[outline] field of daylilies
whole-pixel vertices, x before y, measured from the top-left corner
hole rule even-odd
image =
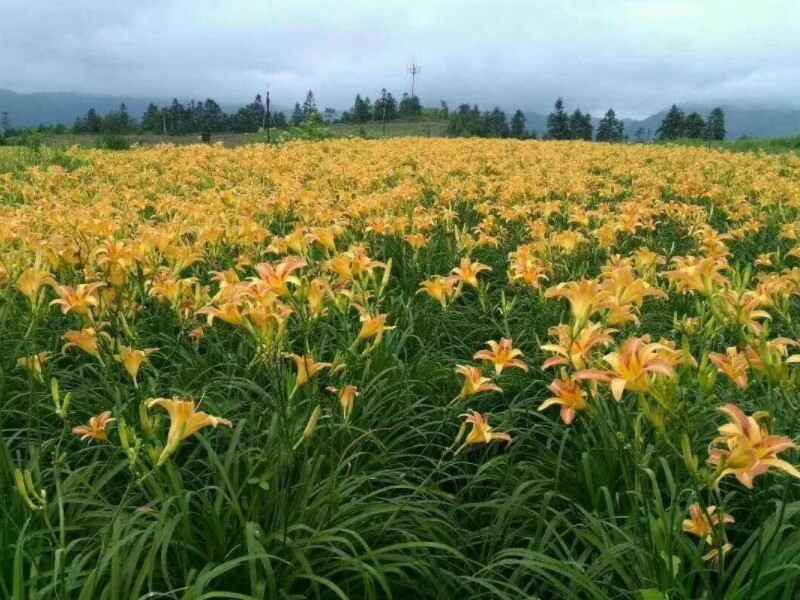
[[[219,146],[156,147],[122,152],[70,149],[61,165],[18,167],[0,176],[0,598],[25,599],[514,599],[792,599],[800,595],[800,362],[800,156],[724,153],[700,148],[516,141],[401,139],[390,141],[341,140],[226,149]]]

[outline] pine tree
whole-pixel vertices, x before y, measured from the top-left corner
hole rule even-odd
[[[597,142],[619,142],[624,140],[624,123],[616,118],[615,111],[610,108],[598,124],[596,138]]]
[[[102,128],[102,120],[94,108],[90,108],[87,112],[86,121],[86,128],[89,133],[99,133]]]
[[[288,127],[288,123],[285,114],[282,112],[277,112],[272,115],[272,122],[275,128],[284,129]]]
[[[486,112],[481,116],[480,133],[481,137],[494,138],[505,138],[509,136],[509,129],[505,113],[499,107],[495,107],[491,112]]]
[[[685,129],[684,136],[690,139],[702,139],[706,133],[706,123],[702,116],[698,112],[693,112],[687,116],[685,122]]]
[[[419,98],[416,96],[410,96],[406,93],[404,93],[399,104],[399,116],[403,119],[413,119],[418,117],[421,113],[421,106]]]
[[[558,98],[554,107],[554,111],[549,114],[547,121],[548,137],[555,140],[567,140],[572,137],[569,124],[569,118],[564,109],[564,104],[562,99]]]
[[[141,128],[144,131],[155,133],[160,133],[162,129],[162,121],[161,112],[157,106],[153,103],[150,103],[147,108],[142,118]]]
[[[306,98],[302,106],[302,111],[304,120],[309,120],[313,114],[318,113],[315,98],[312,90],[309,90],[307,94]]]
[[[663,120],[661,125],[655,133],[659,140],[674,140],[685,136],[686,132],[686,120],[683,112],[674,103]]]
[[[584,114],[580,109],[576,109],[570,117],[569,122],[569,127],[571,135],[571,139],[576,139],[580,140],[591,141],[593,137],[593,125],[591,121],[591,115],[588,113]]]
[[[708,140],[720,141],[724,140],[726,135],[725,120],[725,116],[721,107],[715,107],[709,115],[705,133],[705,138]]]
[[[299,102],[296,103],[292,114],[291,121],[293,126],[298,126],[302,123],[304,119],[304,115],[303,111]]]
[[[521,110],[517,109],[511,120],[510,133],[511,137],[519,139],[524,139],[526,136],[526,118],[524,114]]]

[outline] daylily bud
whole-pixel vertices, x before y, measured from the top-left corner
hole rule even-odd
[[[15,469],[15,483],[18,491],[23,500],[30,510],[36,511],[40,511],[44,509],[47,503],[46,496],[46,491],[43,489],[37,491],[33,483],[30,470],[25,470]]]
[[[689,440],[688,435],[684,434],[681,441],[682,453],[682,457],[690,474],[696,476],[698,471],[699,463],[697,456],[692,453]]]
[[[318,425],[319,419],[321,415],[321,406],[318,405],[312,412],[305,427],[301,438],[296,443],[292,449],[295,450],[305,441],[311,440]]]

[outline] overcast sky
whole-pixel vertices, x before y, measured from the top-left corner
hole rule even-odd
[[[357,1],[267,0],[0,0],[0,87],[20,91],[71,91],[166,98],[210,97],[227,102],[243,102],[268,85],[277,104],[289,106],[313,88],[320,106],[348,107],[357,91],[374,98],[382,86],[399,95],[410,87],[407,66],[413,57],[423,67],[416,88],[424,104],[473,102],[542,111],[548,109],[556,96],[563,95],[569,107],[579,106],[597,113],[611,106],[625,116],[643,116],[674,102],[734,102],[800,107],[800,0],[404,0]]]

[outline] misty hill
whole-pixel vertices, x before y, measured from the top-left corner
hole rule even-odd
[[[43,124],[47,125],[62,123],[71,127],[77,116],[84,116],[89,109],[93,108],[102,115],[119,108],[121,103],[125,103],[131,116],[139,120],[151,101],[160,106],[171,103],[172,99],[97,95],[63,92],[52,93],[48,92],[23,94],[0,88],[0,112],[8,112],[12,127],[33,127]],[[239,106],[220,103],[224,111],[237,111]]]
[[[725,115],[726,128],[727,132],[726,139],[735,140],[744,136],[749,137],[763,138],[786,137],[800,134],[800,110],[792,109],[766,108],[754,108],[729,105],[722,105]],[[627,135],[633,138],[639,128],[650,132],[651,138],[655,133],[669,109],[665,109],[642,120],[623,119]],[[687,114],[694,111],[699,112],[705,119],[713,107],[698,105],[678,105]]]
[[[726,119],[727,140],[735,140],[742,137],[765,138],[786,137],[800,134],[800,110],[794,109],[740,107],[733,105],[722,105]],[[645,138],[653,138],[669,108],[666,108],[641,120],[626,118],[622,119],[625,125],[625,132],[631,140],[635,137],[637,130],[642,129]],[[526,115],[528,129],[541,135],[547,131],[547,116],[539,113],[529,112]],[[679,104],[680,108],[687,114],[696,111],[706,118],[714,106]],[[594,114],[592,120],[596,129],[602,114]]]
[[[22,94],[0,88],[0,112],[8,112],[13,127],[25,127],[62,123],[69,126],[73,124],[77,116],[83,116],[92,107],[101,115],[117,109],[124,102],[132,116],[139,120],[151,101],[161,106],[171,103],[171,99],[100,95],[63,92],[52,93],[48,92]],[[743,107],[730,104],[723,106],[726,116],[727,139],[734,140],[743,136],[765,138],[790,136],[800,134],[800,110],[792,109]],[[642,129],[645,136],[653,137],[668,109],[664,109],[644,119],[624,119],[626,135],[634,139],[638,129]],[[535,112],[525,112],[528,131],[535,131],[541,136],[547,131],[547,115]],[[712,106],[678,105],[687,113],[694,111],[700,112],[704,117],[711,111]],[[244,102],[240,105],[221,103],[222,110],[231,113],[236,112]],[[603,114],[593,114],[595,127]],[[273,110],[288,110],[275,106]]]

